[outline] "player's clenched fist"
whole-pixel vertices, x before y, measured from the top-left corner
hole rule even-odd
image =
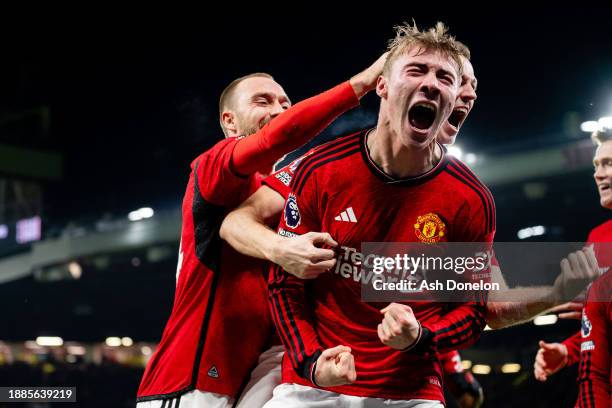
[[[315,375],[314,379],[316,384],[321,387],[329,387],[350,384],[356,380],[356,374],[354,358],[349,347],[340,345],[336,347],[325,350],[319,357],[316,363]]]
[[[568,357],[568,351],[566,345],[559,343],[546,343],[540,340],[539,345],[540,347],[536,355],[534,366],[534,375],[537,380],[542,381],[546,381],[548,376],[555,373],[567,365]]]
[[[419,338],[421,331],[420,323],[419,323],[410,307],[402,304],[392,303],[380,311],[384,314],[381,324],[378,325],[378,335],[382,343],[398,350],[403,350],[415,345]]]
[[[285,271],[302,279],[312,279],[334,267],[336,263],[335,254],[334,250],[330,249],[321,248],[321,246],[336,247],[338,243],[327,233],[308,232],[306,234],[290,238],[285,238],[281,239],[279,245],[275,246],[271,260],[282,267]]]
[[[575,252],[571,253],[560,262],[561,272],[555,281],[554,286],[555,294],[557,298],[563,301],[567,301],[571,300],[587,287],[588,284],[596,279],[600,276],[601,273],[592,245]]]

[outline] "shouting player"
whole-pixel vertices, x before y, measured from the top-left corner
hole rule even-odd
[[[612,218],[592,230],[587,241],[593,245],[597,260],[604,273],[589,289],[587,300],[582,316],[582,326],[579,332],[561,343],[548,343],[541,341],[534,365],[534,376],[541,381],[546,381],[548,377],[564,367],[580,362],[579,371],[579,395],[576,407],[609,407],[612,380],[610,362],[610,350],[612,346],[610,339],[612,332],[612,311],[610,300],[612,300],[612,249]],[[594,133],[593,140],[598,145],[594,158],[594,177],[600,196],[600,203],[604,208],[612,210],[612,129],[608,128]]]
[[[466,48],[447,35],[443,25],[424,32],[410,26],[400,27],[376,89],[381,101],[377,127],[345,137],[316,149],[300,162],[291,181],[291,190],[279,228],[279,234],[292,235],[318,231],[328,232],[350,256],[340,256],[356,267],[362,242],[419,242],[422,231],[416,227],[417,219],[425,217],[450,233],[433,236],[434,241],[491,242],[495,231],[494,206],[489,192],[461,162],[446,155],[443,147],[435,142],[436,135],[451,114],[461,79],[461,55]],[[467,346],[477,339],[484,326],[485,306],[481,303],[391,303],[382,308],[360,301],[361,274],[326,273],[311,281],[305,281],[288,274],[281,267],[273,266],[269,298],[275,321],[286,349],[283,365],[283,381],[266,407],[297,406],[333,406],[338,403],[430,407],[442,406],[441,368],[434,354]],[[272,187],[281,179],[278,174],[267,179]]]
[[[328,125],[339,115],[357,105],[360,98],[374,87],[384,61],[383,56],[368,69],[330,90],[293,106],[280,85],[268,74],[252,74],[233,81],[222,93],[219,104],[221,125],[226,138],[194,160],[182,207],[183,221],[174,305],[159,346],[146,369],[137,394],[140,407],[181,406],[223,407],[232,405],[262,352],[268,347],[273,328],[267,307],[265,269],[263,264],[239,255],[220,241],[218,230],[225,214],[256,190],[262,178],[279,158],[305,143]],[[236,334],[246,333],[248,338]]]

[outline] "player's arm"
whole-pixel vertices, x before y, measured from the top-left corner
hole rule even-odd
[[[269,274],[268,297],[273,319],[286,351],[286,355],[298,375],[316,385],[323,386],[334,386],[353,382],[356,377],[353,357],[349,348],[341,345],[325,350],[319,340],[313,324],[312,307],[306,296],[308,281],[300,279],[288,273],[280,265],[271,265]],[[279,226],[279,230],[291,231],[293,234],[300,235],[306,234],[320,227],[316,214],[317,201],[311,183],[307,184],[299,195],[290,194],[284,205],[283,212]]]
[[[324,129],[341,114],[358,105],[359,99],[374,88],[386,60],[385,53],[369,67],[349,80],[327,91],[298,103],[274,119],[255,134],[241,140],[237,143],[232,155],[231,166],[235,173],[241,175],[248,175],[260,170],[267,170],[281,157],[306,143]]]
[[[506,288],[507,286],[501,285],[502,290],[491,292],[487,308],[487,323],[493,330],[527,322],[543,312],[555,311],[555,308],[580,293],[588,284],[599,276],[599,268],[592,247],[588,246],[581,250],[571,253],[559,263],[561,271],[552,286]],[[505,282],[498,266],[492,265],[492,280]]]
[[[308,232],[301,236],[282,228],[277,235],[269,226],[273,224],[277,225],[284,207],[285,199],[290,195],[290,183],[295,169],[301,158],[296,161],[272,174],[263,181],[264,185],[238,208],[227,215],[222,224],[220,230],[220,236],[239,252],[249,256],[268,260],[281,266],[285,271],[303,279],[311,279],[333,267],[336,262],[334,250],[321,248],[322,244],[334,248],[337,244],[328,233]]]
[[[578,380],[579,386],[579,393],[578,398],[579,406],[590,407],[610,407],[610,401],[611,355],[609,350],[612,345],[610,340],[612,323],[609,312],[611,290],[603,285],[597,285],[601,280],[591,287],[585,308],[586,330],[583,334],[581,356]]]

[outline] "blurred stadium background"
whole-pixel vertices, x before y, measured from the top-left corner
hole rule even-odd
[[[112,29],[95,27],[46,31],[42,28],[12,31],[0,72],[0,203],[0,385],[76,385],[79,406],[132,406],[142,370],[155,348],[172,305],[181,217],[179,208],[191,160],[221,137],[216,110],[216,99],[224,85],[235,77],[253,71],[268,71],[275,76],[295,102],[346,79],[376,57],[391,34],[391,26],[406,18],[386,18],[365,27],[327,17],[313,33],[313,19],[240,18],[225,25],[191,24],[174,31],[150,23],[141,31],[122,23]],[[611,217],[600,208],[592,176],[592,145],[582,123],[612,116],[612,33],[603,22],[610,10],[565,10],[552,18],[544,11],[528,16],[510,14],[483,21],[474,17],[426,13],[411,14],[421,26],[439,19],[448,23],[456,36],[471,46],[479,85],[479,100],[451,153],[461,156],[492,189],[498,209],[497,241],[583,241],[592,227]],[[485,407],[573,407],[576,370],[566,370],[542,384],[533,380],[532,367],[538,339],[559,340],[578,329],[578,322],[556,321],[554,316],[514,328],[485,332],[476,346],[462,353],[466,369],[472,370],[485,389]],[[368,96],[361,108],[336,121],[315,143],[373,124],[376,117],[376,96]],[[241,51],[227,51],[227,44],[238,44]]]

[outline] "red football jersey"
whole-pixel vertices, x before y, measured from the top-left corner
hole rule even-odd
[[[577,400],[576,407],[585,408],[611,407],[612,400],[610,395],[612,388],[611,363],[612,309],[610,301],[602,301],[602,299],[612,299],[612,271],[608,271],[592,284],[588,294],[586,306],[583,311],[581,335],[582,339],[578,381],[579,385],[579,395]]]
[[[267,308],[265,267],[262,262],[238,254],[222,242],[218,234],[219,227],[226,213],[245,199],[258,188],[262,177],[258,174],[244,178],[234,175],[229,166],[232,151],[239,139],[230,137],[220,142],[194,161],[182,208],[183,217],[178,276],[173,309],[160,342],[145,371],[138,394],[139,400],[167,398],[169,394],[181,393],[197,389],[233,396],[249,372],[270,336],[271,324]],[[248,340],[235,334],[239,331],[248,333]]]
[[[385,174],[370,158],[366,143],[368,132],[363,131],[326,144],[302,158],[300,163],[290,166],[265,179],[264,183],[283,194],[289,185],[290,191],[278,231],[281,235],[292,236],[310,231],[328,232],[339,244],[340,253],[335,269],[311,281],[304,281],[284,272],[279,266],[272,266],[269,284],[269,300],[275,322],[286,349],[283,365],[283,382],[314,386],[311,379],[313,364],[323,350],[341,344],[350,346],[355,357],[357,380],[354,384],[327,388],[331,391],[351,395],[397,399],[421,399],[443,400],[441,367],[436,354],[471,345],[479,336],[485,325],[486,304],[480,303],[450,303],[416,302],[408,303],[423,326],[423,336],[415,348],[407,352],[397,351],[381,343],[377,334],[377,325],[383,320],[380,311],[386,304],[361,302],[361,275],[358,267],[362,242],[418,242],[422,232],[417,226],[417,219],[426,218],[439,225],[434,239],[442,241],[473,242],[492,242],[495,230],[495,209],[491,193],[462,162],[445,154],[435,168],[417,178],[396,179]]]
[[[603,270],[612,267],[612,254],[609,249],[612,242],[612,219],[606,222],[593,229],[588,236],[587,245],[592,245],[599,265]],[[567,366],[580,362],[580,355],[582,339],[581,333],[580,331],[562,342],[567,347],[568,353],[568,361]],[[602,243],[607,243],[606,245],[602,245]]]
[[[612,300],[612,270],[608,269],[602,276],[594,282],[589,290],[585,307],[583,311],[581,331],[563,343],[573,343],[570,347],[575,351],[575,344],[580,342],[579,385],[579,394],[576,407],[612,407],[611,391],[612,387],[611,359],[612,337],[612,309],[610,301]],[[612,267],[612,252],[610,248],[612,241],[612,220],[609,220],[591,231],[588,241],[594,245],[594,249],[600,268],[604,269]]]
[[[138,401],[171,398],[194,389],[235,397],[246,382],[260,355],[266,348],[274,331],[267,302],[267,263],[241,255],[220,239],[219,229],[225,215],[260,187],[262,176],[256,173],[248,177],[239,177],[233,168],[271,168],[272,163],[284,154],[312,138],[340,114],[357,105],[358,100],[350,84],[346,82],[334,88],[297,104],[271,122],[255,134],[245,138],[231,137],[220,142],[194,160],[182,207],[182,228],[177,283],[173,308],[160,342],[145,371],[138,393]]]

